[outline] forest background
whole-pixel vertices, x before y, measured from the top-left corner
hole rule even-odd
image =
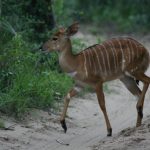
[[[99,40],[101,35],[106,32],[108,34],[114,32],[114,33],[139,34],[148,34],[150,30],[150,0],[119,0],[121,1],[113,0],[70,0],[29,0],[24,1],[14,0],[0,0],[0,111],[4,113],[13,115],[17,117],[21,117],[26,112],[33,108],[48,110],[49,109],[55,107],[55,103],[60,102],[73,83],[73,81],[63,73],[59,67],[58,60],[58,55],[55,53],[46,55],[41,53],[39,49],[43,43],[47,40],[58,27],[63,26],[69,26],[72,22],[77,21],[83,26],[88,26],[91,34],[99,35]],[[81,39],[74,39],[73,44],[75,49],[84,48],[87,46],[83,44]]]

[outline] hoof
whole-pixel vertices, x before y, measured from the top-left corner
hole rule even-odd
[[[140,124],[136,124],[136,127],[140,127],[142,125]]]
[[[141,121],[139,121],[136,123],[136,127],[142,126],[141,125]]]
[[[108,128],[108,132],[107,136],[112,136],[112,128],[110,128],[109,130]]]
[[[60,122],[63,129],[64,129],[64,133],[68,132],[67,131],[67,128],[65,120],[61,120]]]

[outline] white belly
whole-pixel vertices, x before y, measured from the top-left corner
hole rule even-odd
[[[70,72],[66,74],[71,77],[72,77],[72,78],[76,76],[77,72],[78,71],[73,71],[75,72]]]

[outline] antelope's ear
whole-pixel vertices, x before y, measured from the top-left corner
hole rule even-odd
[[[66,32],[68,36],[72,36],[78,32],[79,27],[79,23],[77,22],[74,23],[66,29]]]
[[[59,32],[60,34],[64,34],[65,32],[65,28],[59,28]]]

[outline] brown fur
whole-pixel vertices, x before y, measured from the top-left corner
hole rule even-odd
[[[75,87],[69,92],[65,98],[64,108],[63,112],[61,116],[61,124],[66,132],[67,128],[65,121],[65,118],[70,99],[72,97],[78,93],[80,89],[84,87],[85,84],[88,84],[95,89],[98,99],[100,107],[103,111],[107,127],[108,135],[111,135],[112,129],[108,118],[107,113],[105,106],[105,102],[103,90],[102,86],[104,82],[116,79],[120,79],[131,93],[139,98],[137,105],[137,110],[138,114],[137,121],[137,126],[141,125],[143,107],[144,99],[146,92],[150,82],[150,78],[144,74],[149,65],[149,54],[145,47],[135,40],[128,37],[114,38],[110,40],[106,41],[101,44],[97,44],[89,47],[79,53],[75,55],[72,52],[72,47],[70,39],[70,36],[74,35],[78,30],[78,23],[74,23],[74,24],[67,28],[66,30],[61,28],[53,37],[53,38],[48,41],[42,46],[45,51],[52,51],[57,50],[60,52],[59,57],[59,61],[60,65],[63,70],[74,78],[76,82]],[[142,92],[137,86],[135,80],[139,80],[143,82],[144,86]]]

